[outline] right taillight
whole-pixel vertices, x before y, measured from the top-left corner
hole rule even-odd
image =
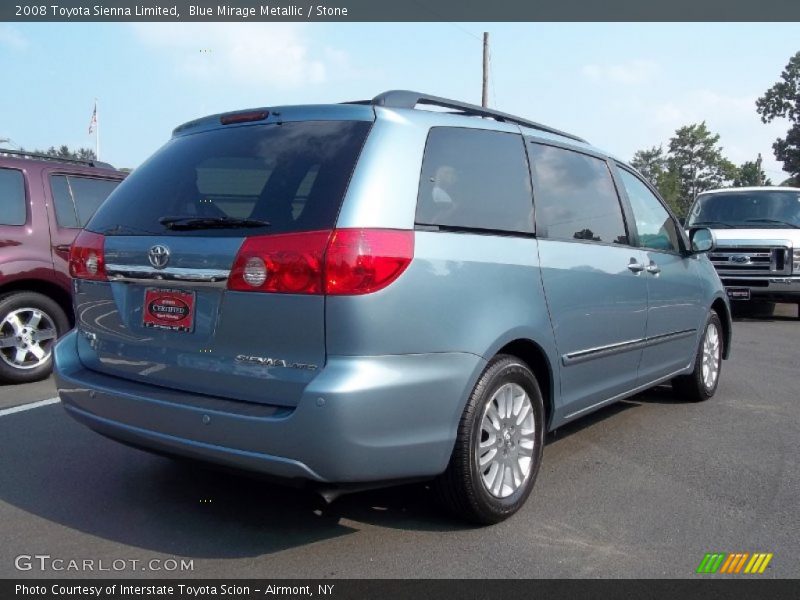
[[[359,295],[374,292],[387,286],[399,277],[413,259],[414,243],[414,231],[358,228],[248,237],[244,242],[235,260],[228,282],[228,288],[232,290],[298,294]]]
[[[74,278],[89,280],[98,280],[102,281],[107,279],[106,274],[104,254],[104,235],[83,230],[78,235],[70,248],[69,257],[69,267],[70,275]]]
[[[397,279],[412,261],[414,249],[414,232],[405,230],[369,229],[338,229],[333,232],[327,250],[325,264],[325,292],[330,295],[356,295],[372,293],[384,288]]]

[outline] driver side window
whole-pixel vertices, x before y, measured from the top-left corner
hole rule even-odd
[[[631,204],[639,236],[639,246],[650,249],[677,252],[680,248],[678,239],[679,235],[674,221],[661,202],[639,178],[621,167],[619,173]]]

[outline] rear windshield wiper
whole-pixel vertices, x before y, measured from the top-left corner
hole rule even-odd
[[[787,221],[777,219],[763,218],[758,218],[756,219],[748,219],[744,222],[765,223],[770,223],[783,225],[791,228],[795,228],[800,229],[800,226]]]
[[[689,227],[709,225],[713,225],[720,226],[727,228],[734,228],[734,226],[728,223],[723,222],[719,221],[715,221],[699,221],[692,223]]]
[[[254,219],[246,219],[231,217],[163,217],[158,220],[166,229],[174,230],[226,229],[262,227],[270,226],[270,222]]]

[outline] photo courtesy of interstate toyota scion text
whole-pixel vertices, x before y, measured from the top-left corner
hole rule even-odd
[[[114,190],[78,236],[69,255],[77,326],[55,346],[55,372],[64,409],[75,419],[106,436],[143,449],[261,473],[318,490],[327,497],[366,487],[428,479],[445,505],[465,520],[490,525],[515,514],[530,494],[540,466],[546,433],[599,408],[667,381],[681,400],[702,401],[713,396],[732,343],[728,295],[706,253],[715,250],[715,234],[705,226],[685,230],[653,189],[634,169],[576,136],[508,114],[416,92],[390,90],[370,100],[342,104],[268,107],[207,116],[176,127],[170,140]]]

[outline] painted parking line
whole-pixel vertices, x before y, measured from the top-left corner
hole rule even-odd
[[[21,405],[6,409],[0,410],[0,417],[29,410],[40,407],[50,405],[61,401],[58,397],[48,399],[39,401]]]

